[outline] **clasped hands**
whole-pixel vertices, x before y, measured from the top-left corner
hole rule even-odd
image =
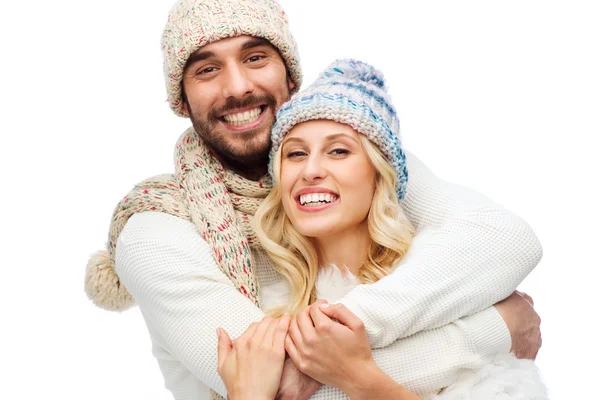
[[[251,324],[240,337],[232,341],[224,330],[219,329],[218,362],[218,371],[227,387],[230,399],[307,399],[323,384],[334,386],[343,390],[346,384],[356,380],[359,366],[374,365],[368,340],[362,321],[341,304],[329,305],[324,301],[318,301],[299,313],[294,321],[287,314],[278,319],[265,316],[261,322]],[[286,351],[289,356],[287,362],[285,358]]]
[[[233,343],[225,331],[219,330],[218,369],[232,399],[308,399],[323,383],[347,391],[347,386],[359,380],[361,371],[375,366],[364,326],[361,320],[341,304],[328,305],[323,301],[318,301],[298,314],[294,321],[287,314],[279,319],[266,317],[259,323],[254,323]],[[541,346],[540,318],[533,308],[533,301],[528,295],[517,292],[495,305],[510,331],[512,342],[511,350],[519,358],[535,358]]]

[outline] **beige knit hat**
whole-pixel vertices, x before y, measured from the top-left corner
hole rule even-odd
[[[287,16],[279,4],[272,0],[179,0],[172,9],[163,32],[161,44],[164,60],[164,72],[170,107],[177,115],[185,117],[182,111],[182,95],[181,85],[184,67],[190,55],[204,45],[226,38],[247,35],[266,39],[277,48],[286,64],[289,75],[295,85],[294,92],[300,88],[302,77],[298,54],[297,45],[289,30]]]

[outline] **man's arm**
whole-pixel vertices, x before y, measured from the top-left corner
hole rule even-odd
[[[436,393],[441,389],[456,382],[460,374],[466,370],[477,370],[487,365],[499,354],[507,354],[510,348],[519,349],[531,347],[539,348],[539,318],[527,298],[515,293],[495,306],[440,328],[421,332],[406,338],[400,339],[389,346],[372,351],[373,359],[381,370],[385,372],[390,378],[412,391],[423,395]],[[312,320],[315,329],[306,326],[306,316],[299,315],[300,325],[305,325],[299,341],[298,332],[294,333],[295,327],[291,327],[293,342],[286,343],[286,348],[307,374],[316,374],[316,378],[340,388],[352,388],[353,384],[358,383],[368,363],[360,362],[365,337],[364,324],[341,304],[332,305],[326,308],[319,308],[323,304],[315,303],[306,311]],[[324,386],[314,398],[319,399],[336,398],[336,389]],[[349,329],[338,329],[333,321],[322,320],[315,306],[331,319],[336,320]],[[367,389],[362,395],[369,397],[370,393]]]
[[[417,332],[442,326],[482,310],[509,296],[538,263],[542,254],[541,245],[530,227],[520,218],[473,190],[438,179],[416,156],[407,152],[407,164],[409,171],[409,180],[407,196],[402,203],[405,213],[418,231],[428,230],[428,239],[419,245],[406,260],[399,265],[392,274],[371,285],[361,285],[354,289],[340,301],[364,321],[372,347],[381,347]]]
[[[160,343],[160,349],[153,349],[165,376],[166,386],[173,391],[185,391],[193,384],[192,377],[180,375],[191,373],[195,379],[224,395],[225,389],[217,373],[216,327],[222,327],[232,332],[232,336],[239,336],[251,322],[259,321],[265,315],[234,288],[230,281],[213,262],[210,249],[196,232],[194,226],[188,222],[165,214],[148,213],[133,216],[118,240],[116,267],[118,274],[135,298],[145,318],[154,343]],[[441,359],[448,361],[449,365],[439,366],[440,373],[428,372],[434,376],[445,376],[445,371],[457,367],[456,361],[471,353],[474,358],[482,357],[486,354],[506,350],[506,338],[511,336],[503,333],[507,325],[492,312],[484,324],[469,324],[470,328],[460,330],[464,335],[450,335],[445,333],[447,326],[434,334],[427,343],[426,348],[454,349]],[[375,359],[385,365],[394,366],[393,360],[408,360],[406,371],[419,370],[420,356],[418,348],[410,345],[411,336],[403,347],[379,349],[374,353]],[[463,349],[474,349],[467,353]],[[332,388],[326,388],[325,395]]]
[[[220,270],[214,261],[211,249],[189,222],[166,214],[156,213],[144,213],[132,216],[118,239],[115,266],[119,277],[134,297],[145,319],[154,342],[159,341],[167,353],[200,381],[222,395],[226,394],[224,385],[217,372],[217,342],[216,327],[222,327],[233,337],[239,337],[252,322],[260,321],[265,314],[243,295],[237,291],[231,282]],[[175,391],[187,389],[177,386],[183,380],[181,376],[165,373],[166,386]],[[159,357],[159,363],[168,357]]]
[[[483,311],[450,324],[431,330],[423,331],[403,339],[399,339],[387,347],[373,350],[373,357],[378,367],[392,379],[414,393],[423,395],[436,393],[443,388],[457,381],[459,374],[466,369],[479,369],[489,363],[493,356],[500,352],[507,353],[511,345],[507,328],[498,312],[493,306]],[[333,399],[339,393],[338,389],[328,386],[324,386],[310,399],[317,400]],[[501,340],[489,340],[494,336],[500,336]]]

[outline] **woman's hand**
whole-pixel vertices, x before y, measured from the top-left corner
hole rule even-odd
[[[255,399],[261,400],[266,399],[271,400],[275,398],[279,387],[285,358],[285,352],[284,345],[290,322],[290,318],[287,314],[278,319],[266,317],[259,323],[252,323],[245,332],[232,343],[228,334],[220,327],[217,331],[218,337],[218,372],[225,384],[229,396],[232,400]]]
[[[410,400],[422,400],[419,396],[409,391],[386,375],[374,362],[363,322],[342,304],[327,305],[323,302],[317,302],[298,314],[296,320],[291,322],[285,345],[286,350],[300,370],[321,383],[336,387],[345,392],[350,398],[360,400],[364,399],[375,400],[385,399]]]
[[[291,322],[289,332],[285,344],[286,351],[300,370],[321,383],[336,387],[344,391],[353,383],[357,381],[366,368],[376,368],[368,341],[363,322],[342,304],[336,304],[329,306],[323,302],[317,302],[299,313],[295,320]]]

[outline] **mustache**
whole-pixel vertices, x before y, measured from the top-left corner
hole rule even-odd
[[[272,95],[266,94],[265,95],[259,96],[251,95],[245,98],[241,99],[231,97],[226,100],[226,104],[222,107],[216,108],[212,110],[211,115],[212,119],[218,119],[224,114],[236,109],[247,108],[253,106],[257,107],[261,105],[265,105],[274,109],[276,105],[276,100]]]

